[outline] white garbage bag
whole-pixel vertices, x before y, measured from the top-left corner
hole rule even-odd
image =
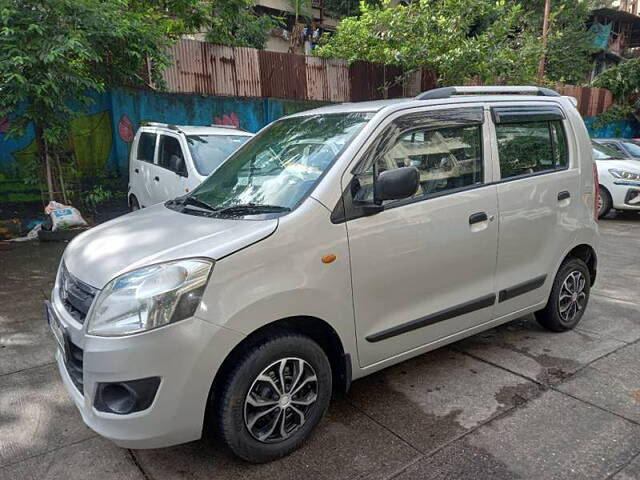
[[[87,223],[76,208],[53,201],[51,201],[45,208],[45,213],[51,217],[52,223],[52,231],[56,231],[62,229],[67,229],[75,227],[87,226]]]

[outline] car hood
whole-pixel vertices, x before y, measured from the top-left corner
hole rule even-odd
[[[626,159],[615,159],[610,160],[595,160],[599,171],[603,170],[614,169],[625,169],[634,172],[640,173],[640,160]]]
[[[204,217],[182,213],[166,208],[162,203],[154,206],[125,215],[95,227],[81,234],[70,243],[64,253],[64,261],[69,272],[82,281],[100,290],[113,278],[125,272],[151,264],[188,257],[204,257],[218,259],[265,238],[274,232],[278,224],[278,219],[263,220],[221,219]]]

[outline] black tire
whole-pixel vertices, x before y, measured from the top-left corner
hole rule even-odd
[[[299,448],[326,412],[332,393],[332,377],[330,363],[322,348],[315,342],[306,336],[294,333],[282,332],[250,349],[236,362],[234,367],[224,378],[217,397],[215,414],[218,430],[224,441],[236,455],[252,463],[260,463],[270,461],[284,456]],[[316,377],[315,389],[315,402],[308,406],[302,407],[298,403],[294,406],[304,410],[304,421],[290,406],[283,407],[280,400],[287,395],[287,384],[290,392],[295,390],[294,378],[302,371],[310,378]],[[274,412],[263,416],[249,431],[248,423],[258,416],[251,404],[245,404],[251,389],[252,393],[260,390],[260,402],[265,398],[270,401],[277,400]],[[273,375],[275,384],[257,379],[268,367],[278,364],[277,372],[284,358],[284,362],[285,394],[279,396],[276,389],[280,384],[279,378]],[[282,417],[278,416],[272,424],[271,419],[284,413],[285,419],[292,423],[285,426],[285,431],[291,426],[289,436],[283,438],[278,430],[261,442],[256,435],[261,421],[264,425],[263,432],[268,432],[270,425],[277,424],[280,429]],[[313,393],[302,391],[306,398],[296,397],[297,401],[313,398]],[[307,363],[302,370],[296,370],[299,358]],[[267,410],[272,410],[272,406],[264,407],[260,406],[259,414]],[[286,398],[291,400],[287,405],[293,405],[295,393]],[[313,390],[313,379],[304,388]],[[253,409],[253,412],[245,412],[245,409]],[[275,370],[266,374],[274,374]]]
[[[599,186],[601,203],[599,204],[598,218],[602,218],[608,214],[612,207],[612,199],[610,194],[606,188],[601,185]]]
[[[130,198],[129,205],[129,209],[131,212],[136,211],[140,209],[140,206],[138,201],[135,195],[131,195]]]
[[[544,309],[535,313],[536,318],[540,325],[546,329],[555,332],[563,332],[574,328],[580,321],[588,304],[591,282],[590,275],[587,265],[581,260],[577,258],[568,258],[561,266],[555,278],[547,304]],[[583,296],[579,293],[567,297],[572,285],[578,285],[576,292],[581,292]],[[576,307],[566,307],[569,303],[573,304],[577,301]],[[583,279],[584,284],[580,281],[576,282],[576,278]]]

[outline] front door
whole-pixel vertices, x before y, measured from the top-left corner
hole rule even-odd
[[[491,147],[483,134],[484,113],[481,107],[406,113],[390,121],[367,151],[363,160],[349,177],[344,200],[350,251],[359,361],[365,367],[430,343],[491,320],[495,301],[494,286],[497,240],[497,187],[490,184],[492,163],[486,159]],[[385,203],[381,212],[371,215],[365,204],[373,200],[373,180],[382,170],[414,165],[420,171],[420,188],[412,198]]]
[[[164,133],[160,135],[158,146],[157,162],[154,168],[154,173],[152,181],[153,199],[153,203],[160,203],[183,195],[188,192],[187,177],[187,172],[183,150],[178,136]],[[181,168],[176,167],[176,159],[181,159]]]

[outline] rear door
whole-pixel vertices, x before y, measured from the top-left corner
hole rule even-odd
[[[560,107],[548,104],[500,106],[492,109],[494,123],[499,176],[498,184],[499,229],[496,280],[498,296],[495,316],[500,317],[545,302],[549,284],[553,281],[555,270],[567,250],[573,243],[577,226],[576,210],[579,206],[579,162],[576,154],[577,148],[571,126]]]
[[[159,136],[158,143],[158,152],[152,180],[152,195],[153,203],[160,203],[177,197],[185,194],[188,190],[187,180],[188,176],[183,148],[180,140],[180,136],[169,133],[162,132]],[[175,161],[174,157],[181,159],[182,168],[175,168]]]
[[[157,134],[154,128],[145,127],[139,134],[131,155],[130,175],[131,193],[136,196],[141,207],[145,207],[154,203],[152,199],[152,176],[154,168],[157,140]]]

